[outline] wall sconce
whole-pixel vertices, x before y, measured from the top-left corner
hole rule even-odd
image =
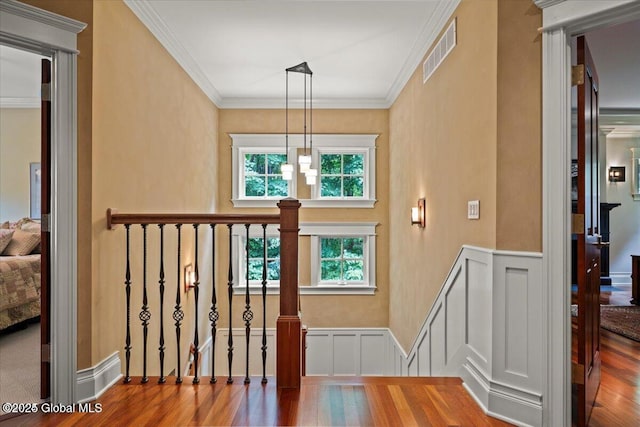
[[[425,221],[426,205],[425,200],[426,199],[422,198],[418,200],[418,206],[411,208],[411,225],[417,225],[421,228],[425,228]]]
[[[611,166],[609,169],[609,181],[612,182],[625,182],[625,167],[623,166]]]
[[[192,267],[192,264],[189,264],[184,267],[184,278],[185,292],[188,292],[190,289],[195,287],[195,272]]]

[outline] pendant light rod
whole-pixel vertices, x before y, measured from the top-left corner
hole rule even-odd
[[[289,151],[288,136],[289,138],[288,125],[288,96],[289,98],[288,91],[288,80],[289,70],[286,70],[286,85],[285,92],[286,90],[285,112],[286,110],[285,119],[285,146],[286,162],[288,165],[289,161],[289,156],[288,158]]]

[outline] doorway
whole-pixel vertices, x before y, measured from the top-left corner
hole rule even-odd
[[[1,254],[0,283],[3,299],[0,304],[0,402],[35,403],[49,397],[49,379],[48,370],[41,370],[41,336],[47,337],[49,322],[47,297],[48,293],[48,282],[42,273],[42,265],[46,269],[48,255],[47,242],[41,240],[41,220],[43,171],[42,162],[41,120],[43,115],[40,97],[41,65],[42,55],[6,46],[0,44],[0,227],[3,234],[12,238]]]
[[[567,7],[566,2],[540,0],[535,3],[543,9],[543,204],[543,263],[546,311],[543,325],[547,331],[547,386],[546,390],[547,402],[552,402],[545,409],[545,420],[548,425],[567,425],[571,422],[570,385],[571,336],[570,307],[571,293],[570,288],[571,270],[569,237],[571,233],[570,212],[570,182],[571,150],[570,131],[571,127],[570,102],[570,36],[608,25],[617,24],[640,18],[640,3],[620,1],[581,3],[580,7]]]
[[[77,185],[76,134],[76,35],[85,28],[86,24],[18,2],[0,2],[0,44],[48,56],[53,59],[51,92],[53,121],[51,127],[52,149],[52,202],[55,207],[49,222],[51,238],[51,315],[52,345],[48,353],[51,360],[51,399],[53,403],[67,404],[76,403],[76,335],[77,239],[76,235],[77,209],[76,191]]]

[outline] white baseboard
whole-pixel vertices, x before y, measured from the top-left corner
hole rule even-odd
[[[609,277],[611,278],[613,287],[614,286],[619,285],[631,285],[632,281],[631,280],[631,272],[611,272]]]
[[[95,400],[102,395],[105,391],[122,378],[121,369],[121,364],[118,352],[115,352],[93,367],[81,370],[77,372],[77,377],[76,394],[78,403],[82,403]]]

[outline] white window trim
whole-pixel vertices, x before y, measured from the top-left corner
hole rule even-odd
[[[371,194],[375,194],[375,179],[372,179],[372,170],[375,175],[375,153],[371,148],[339,147],[325,147],[313,150],[312,166],[318,170],[318,183],[312,189],[312,201],[317,201],[322,203],[327,202],[337,202],[341,203],[350,202],[368,202],[372,199]],[[362,154],[364,157],[364,185],[362,197],[321,197],[321,187],[320,156],[324,154],[337,154],[341,155],[348,154]],[[349,175],[344,175],[341,170],[341,178]]]
[[[300,199],[302,207],[325,208],[373,208],[376,201],[376,169],[375,154],[377,134],[314,134],[312,154],[314,167],[318,167],[318,153],[365,153],[365,196],[361,198],[319,198],[319,185],[313,186],[311,199]],[[255,152],[284,152],[285,140],[285,134],[230,134],[232,141],[232,204],[238,208],[274,208],[279,200],[271,198],[247,198],[243,196],[244,153]],[[289,158],[294,167],[294,174],[297,174],[297,149],[304,147],[304,138],[302,134],[289,134]],[[296,178],[289,183],[289,191],[290,197],[297,197]],[[307,147],[310,139],[307,135]]]
[[[312,283],[299,283],[299,290],[301,295],[325,295],[346,294],[373,295],[376,290],[376,236],[375,229],[377,223],[312,222],[314,223],[300,223],[300,236],[310,236],[311,240],[310,267]],[[319,284],[320,259],[319,243],[322,236],[330,237],[364,237],[365,278],[364,284]],[[233,290],[235,295],[246,294],[246,289],[244,247],[244,239],[246,235],[246,229],[242,226],[234,226],[232,230],[232,262],[234,277],[234,283]],[[269,281],[267,285],[267,295],[279,295],[279,282]],[[249,230],[249,237],[263,237],[262,226],[252,225]],[[254,282],[249,285],[249,294],[262,294],[262,284]],[[267,225],[267,237],[275,237],[279,235],[278,225]]]

